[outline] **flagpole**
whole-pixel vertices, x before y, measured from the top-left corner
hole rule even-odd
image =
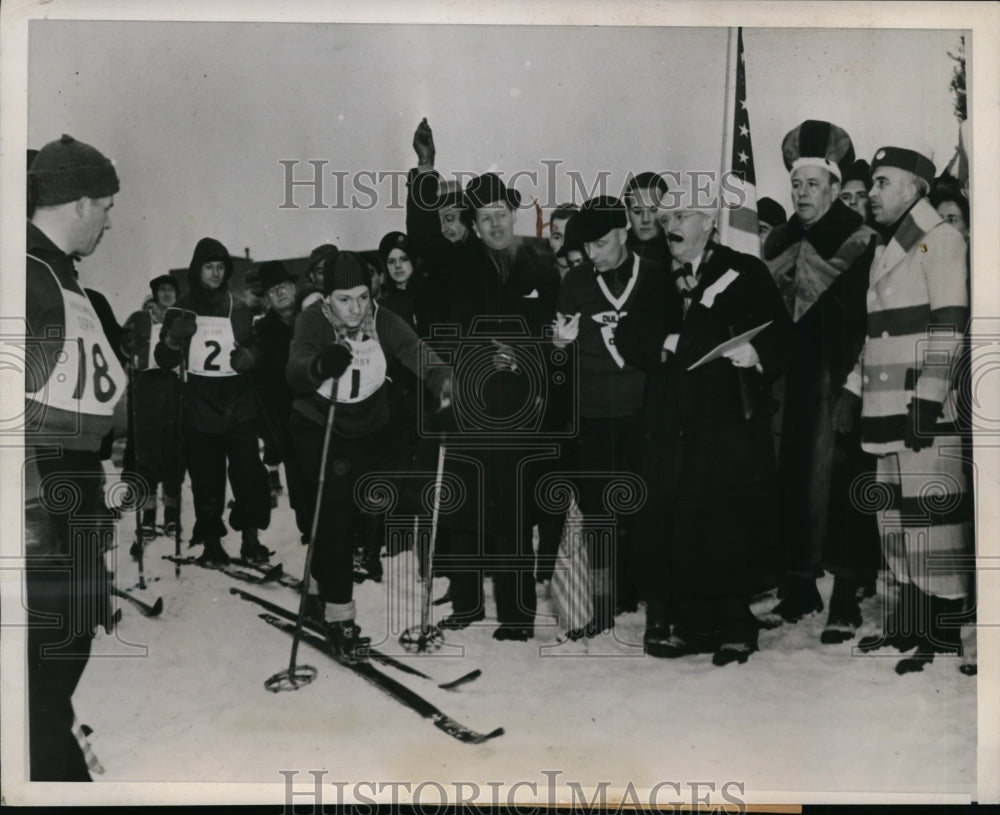
[[[719,176],[717,180],[719,192],[717,203],[717,216],[716,223],[721,242],[722,237],[723,213],[723,202],[721,192],[722,177],[726,170],[728,159],[732,151],[732,124],[736,79],[736,73],[734,69],[734,49],[738,38],[733,33],[739,30],[729,27],[727,37],[726,69],[725,80],[722,151],[721,149]]]

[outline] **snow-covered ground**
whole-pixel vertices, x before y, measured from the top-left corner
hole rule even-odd
[[[288,771],[312,790],[310,771],[324,771],[325,803],[336,803],[336,782],[347,782],[344,793],[373,797],[374,790],[357,782],[381,783],[382,798],[389,799],[395,782],[439,781],[450,796],[472,794],[454,783],[478,784],[484,801],[497,794],[502,804],[516,782],[533,783],[542,801],[553,777],[563,800],[571,800],[572,783],[648,790],[665,781],[680,785],[659,788],[658,803],[690,802],[692,782],[714,783],[717,794],[728,781],[731,795],[752,797],[755,791],[976,794],[976,681],[959,673],[957,659],[939,657],[920,674],[895,675],[896,653],[852,657],[851,644],[820,646],[824,614],[761,634],[761,649],[744,665],[712,666],[708,655],[672,660],[645,658],[641,651],[643,613],[619,616],[615,636],[559,645],[554,617],[540,619],[533,643],[495,643],[491,608],[481,625],[447,635],[443,652],[416,657],[415,666],[443,680],[480,667],[482,677],[454,692],[385,668],[463,724],[485,733],[502,724],[506,734],[478,747],[460,743],[305,644],[298,659],[319,669],[315,682],[294,692],[269,694],[263,681],[288,665],[291,639],[258,619],[258,609],[228,592],[237,582],[223,574],[185,565],[176,578],[173,564],[160,557],[173,551],[173,541],[161,537],[150,545],[146,558],[147,598],[164,597],[163,615],[149,620],[123,600],[123,618],[114,637],[100,636],[74,700],[78,718],[95,729],[90,741],[106,770],[97,781],[254,782],[271,784],[278,800]],[[382,650],[398,652],[397,633],[409,622],[398,609],[415,607],[418,591],[410,552],[385,561],[386,581],[356,587],[360,624]],[[285,495],[262,538],[290,574],[301,575],[306,548],[299,543]],[[124,520],[117,554],[119,585],[135,584],[136,566],[127,556],[133,521]],[[244,587],[296,611],[298,597],[291,589],[276,585]],[[864,634],[876,629],[882,599],[866,600]],[[224,543],[232,555],[238,551],[239,538],[232,532]],[[440,791],[424,787],[424,801],[436,805]],[[826,600],[833,585],[828,577],[819,586]],[[435,597],[448,586],[443,578],[435,583]],[[533,798],[532,788],[521,786],[517,794]],[[446,604],[433,609],[437,618],[449,612]]]

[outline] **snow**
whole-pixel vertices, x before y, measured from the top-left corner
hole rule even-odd
[[[480,667],[483,676],[453,692],[384,667],[458,721],[483,733],[502,725],[506,734],[482,745],[461,744],[304,643],[298,661],[318,668],[316,681],[294,692],[268,693],[262,683],[288,666],[291,638],[257,618],[261,609],[229,593],[236,585],[297,611],[298,595],[281,585],[247,586],[223,574],[188,565],[176,577],[174,564],[160,557],[173,552],[173,541],[160,536],[147,549],[145,599],[165,598],[160,618],[144,618],[127,602],[115,636],[100,635],[74,700],[77,717],[95,730],[89,739],[106,770],[96,781],[264,782],[272,799],[284,800],[284,769],[311,791],[314,771],[323,771],[325,803],[336,803],[335,781],[347,782],[342,794],[374,797],[372,788],[356,782],[382,782],[382,801],[392,794],[391,782],[437,780],[453,796],[458,781],[478,785],[484,800],[505,803],[516,781],[534,783],[538,800],[545,800],[553,777],[562,801],[572,801],[572,781],[585,790],[607,780],[612,788],[647,790],[664,781],[682,785],[660,789],[657,803],[690,802],[692,782],[741,783],[730,794],[751,798],[760,791],[787,791],[801,801],[805,792],[925,793],[976,796],[976,681],[959,673],[957,658],[939,657],[920,674],[895,675],[896,651],[852,657],[851,644],[820,646],[823,614],[761,634],[761,649],[744,665],[712,667],[709,655],[664,661],[641,656],[643,614],[621,615],[613,636],[559,644],[552,610],[543,603],[533,643],[498,643],[491,638],[495,622],[489,598],[486,622],[460,632],[446,632],[446,646],[436,654],[405,657],[441,682]],[[385,560],[386,580],[355,587],[359,624],[381,650],[403,654],[397,642],[401,629],[418,621],[419,589],[410,552]],[[306,549],[300,542],[284,495],[262,539],[289,573],[300,577]],[[135,584],[136,564],[127,556],[134,520],[123,519],[116,555],[119,586]],[[862,635],[875,631],[881,610],[881,595],[864,601]],[[422,789],[423,802],[437,804],[441,792],[434,786]],[[223,544],[235,556],[239,537],[231,533]],[[827,601],[833,580],[824,577],[819,588]],[[444,593],[448,581],[437,579],[434,596]],[[445,604],[432,611],[437,619],[450,611]],[[189,503],[182,511],[188,528],[192,517]],[[766,598],[754,610],[761,611],[775,601]],[[532,799],[531,786],[514,792]]]

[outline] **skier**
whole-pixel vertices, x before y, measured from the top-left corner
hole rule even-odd
[[[178,281],[170,274],[155,277],[149,284],[153,295],[151,305],[130,315],[123,327],[121,345],[133,372],[129,411],[130,424],[129,447],[125,456],[126,470],[132,470],[148,486],[148,495],[140,517],[140,539],[135,546],[145,544],[156,535],[157,498],[156,491],[159,484],[163,484],[163,533],[173,538],[180,522],[180,490],[183,474],[179,457],[178,418],[179,382],[176,371],[160,369],[152,358],[166,311],[176,303],[179,290]]]
[[[330,409],[335,410],[323,495],[319,496],[319,520],[311,572],[319,586],[330,646],[344,659],[354,661],[369,638],[361,638],[353,598],[353,545],[359,517],[354,501],[354,485],[368,472],[383,467],[398,441],[400,428],[391,421],[386,373],[389,362],[398,361],[419,376],[420,339],[398,315],[373,303],[371,276],[363,261],[353,252],[343,251],[324,271],[324,299],[303,311],[296,320],[287,369],[288,382],[296,394],[288,427],[309,483],[304,487],[312,518],[326,423]],[[451,383],[450,372],[433,353],[425,370],[428,387],[440,401],[450,399]]]
[[[109,224],[109,213],[120,184],[112,162],[94,148],[67,135],[42,147],[28,172],[28,195],[33,211],[27,226],[25,374],[25,458],[29,473],[39,485],[39,495],[29,496],[25,506],[25,565],[28,606],[27,624],[29,773],[31,781],[91,781],[85,757],[73,733],[72,696],[86,666],[98,624],[109,633],[115,628],[109,600],[110,580],[104,554],[114,541],[113,515],[103,497],[104,476],[99,450],[112,429],[115,406],[125,390],[125,376],[93,303],[78,281],[73,260],[93,254]]]
[[[185,362],[188,380],[182,385],[182,421],[186,460],[194,498],[195,518],[191,544],[204,543],[204,550],[198,561],[205,565],[227,565],[230,559],[220,541],[227,531],[223,519],[227,462],[234,501],[228,523],[242,533],[241,558],[254,562],[265,562],[271,553],[259,542],[257,531],[269,527],[270,505],[266,471],[260,459],[256,425],[258,409],[251,380],[242,374],[254,368],[259,352],[254,343],[249,307],[229,292],[227,284],[233,272],[233,262],[226,248],[216,239],[203,238],[196,245],[189,268],[189,294],[178,302],[183,311],[169,310],[154,353],[157,365],[168,370]]]

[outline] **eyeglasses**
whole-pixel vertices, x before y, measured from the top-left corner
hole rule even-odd
[[[284,282],[271,287],[267,292],[268,295],[278,295],[287,293],[294,288],[292,283],[288,282]]]

